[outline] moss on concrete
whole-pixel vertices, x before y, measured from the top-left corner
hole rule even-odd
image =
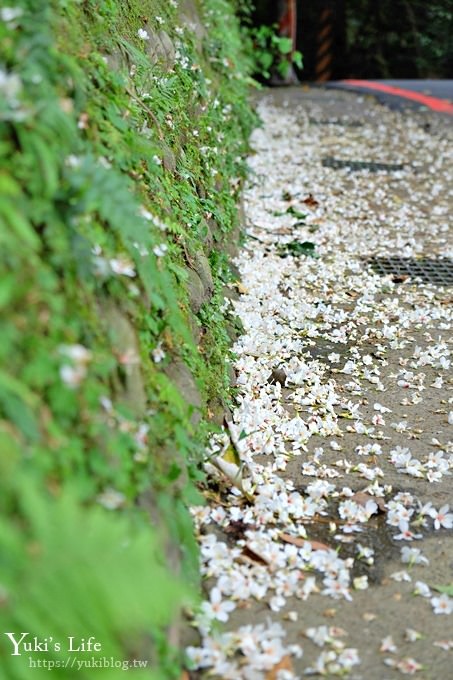
[[[241,55],[241,40],[231,4],[225,0],[179,3],[162,0],[17,0],[0,23],[0,192],[1,267],[0,304],[2,308],[0,394],[0,503],[2,508],[0,578],[0,616],[2,630],[19,630],[65,643],[68,635],[101,635],[102,650],[120,658],[147,658],[148,670],[136,670],[134,677],[177,677],[179,656],[167,641],[166,630],[181,606],[197,597],[197,561],[187,503],[196,497],[210,402],[226,403],[229,380],[227,357],[229,341],[221,309],[223,287],[231,275],[221,250],[238,223],[237,200],[245,170],[246,139],[254,119],[246,100],[248,66]],[[5,667],[11,679],[30,677],[24,659],[11,657],[3,642]],[[57,664],[56,677],[73,677]],[[46,659],[62,660],[55,648]],[[110,669],[106,677],[115,678],[122,670]],[[77,677],[94,677],[88,668]],[[33,670],[36,678],[49,670]],[[176,567],[168,578],[169,561]]]

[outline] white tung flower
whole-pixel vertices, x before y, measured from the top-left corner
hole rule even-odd
[[[431,592],[429,586],[425,583],[421,581],[417,581],[415,584],[415,590],[413,591],[414,595],[418,595],[427,598],[431,597]]]
[[[451,598],[446,594],[444,593],[438,596],[432,597],[430,601],[433,608],[434,614],[443,614],[450,615],[453,611],[453,598]]]
[[[136,276],[135,270],[130,260],[125,257],[117,257],[109,260],[109,264],[111,269],[114,274],[126,276],[132,278]]]
[[[434,527],[437,531],[442,527],[448,529],[453,528],[453,513],[448,513],[449,507],[448,503],[442,507],[438,511],[434,508],[430,509],[428,513],[430,517],[434,519]]]
[[[162,348],[160,344],[152,351],[152,356],[155,363],[159,363],[166,357],[166,353],[165,352]]]
[[[137,34],[140,39],[144,41],[149,41],[150,39],[150,37],[148,33],[145,29],[140,28],[139,30],[138,28]]]
[[[74,389],[78,387],[82,382],[86,375],[86,369],[84,365],[73,366],[67,365],[63,365],[60,369],[60,376],[63,383],[68,387]]]
[[[306,637],[307,637],[318,646],[322,648],[325,644],[330,642],[332,638],[329,627],[325,625],[320,626],[307,628],[305,632]]]
[[[148,221],[152,221],[153,220],[153,216],[152,213],[143,206],[140,206],[138,212],[141,217]]]
[[[374,410],[375,410],[381,413],[391,412],[391,409],[388,408],[384,406],[379,403],[375,403],[374,406]]]
[[[382,639],[380,649],[381,652],[385,652],[396,653],[397,651],[397,647],[395,644],[391,635],[389,635]]]
[[[401,570],[402,571],[393,572],[389,577],[398,582],[402,582],[404,581],[411,582],[411,578],[407,571]]]
[[[415,642],[423,637],[421,633],[415,630],[410,628],[406,628],[405,633],[405,640],[409,642]]]
[[[111,510],[114,510],[122,506],[125,502],[126,498],[122,493],[115,490],[111,488],[106,488],[97,498],[98,502],[104,507]]]
[[[23,9],[18,7],[5,7],[0,10],[0,17],[5,23],[9,23],[14,21],[19,18],[23,15]]]
[[[87,372],[87,364],[92,360],[92,352],[80,344],[74,344],[72,345],[63,345],[59,347],[59,352],[69,359],[73,363],[62,365],[60,369],[60,376],[63,383],[68,387],[72,389],[78,388],[86,376]]]
[[[59,349],[60,353],[74,361],[75,363],[84,364],[88,363],[92,357],[92,353],[87,348],[80,344],[75,344],[71,345],[62,345]]]
[[[15,106],[17,103],[17,98],[22,88],[22,82],[19,77],[15,74],[9,74],[4,71],[0,68],[0,93],[4,96],[6,100],[11,106]]]
[[[221,591],[217,588],[212,588],[210,595],[210,601],[202,603],[202,611],[210,620],[215,619],[222,622],[226,622],[229,617],[229,613],[235,609],[236,605],[232,602],[227,600],[223,601]]]
[[[368,588],[368,575],[364,575],[359,577],[354,578],[353,583],[354,589],[359,590],[364,590]]]
[[[429,564],[429,560],[424,556],[422,554],[420,549],[416,548],[411,548],[407,546],[401,547],[401,556],[402,562],[411,565],[420,564]]]
[[[337,660],[341,667],[346,671],[350,670],[353,666],[361,664],[357,649],[353,648],[345,648],[339,655]]]
[[[82,161],[81,162],[81,158],[73,154],[71,154],[66,157],[65,161],[65,165],[68,167],[72,168],[76,168],[80,166]]]
[[[159,244],[153,248],[153,251],[157,258],[158,257],[163,257],[166,253],[168,250],[168,246],[165,244]]]

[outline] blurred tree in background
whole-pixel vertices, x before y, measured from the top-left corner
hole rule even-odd
[[[347,75],[357,77],[398,78],[451,78],[453,74],[453,0],[378,0],[346,0],[347,53],[346,58]]]

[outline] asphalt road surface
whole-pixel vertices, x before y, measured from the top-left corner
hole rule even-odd
[[[347,80],[337,81],[326,84],[326,87],[343,89],[373,94],[382,103],[392,108],[422,108],[453,116],[453,80],[358,80],[351,79]]]

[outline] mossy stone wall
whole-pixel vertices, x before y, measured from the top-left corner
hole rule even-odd
[[[255,119],[247,104],[248,66],[241,52],[241,36],[231,3],[226,0],[11,0],[11,6],[0,10],[0,301],[1,312],[0,351],[3,367],[0,372],[0,629],[53,640],[45,654],[30,656],[53,661],[57,678],[74,677],[61,665],[69,636],[97,637],[104,655],[120,659],[146,659],[147,670],[134,669],[134,678],[177,678],[179,663],[174,624],[182,605],[197,601],[197,554],[187,504],[196,501],[209,416],[228,406],[228,334],[222,309],[226,285],[234,279],[225,253],[238,241],[238,208],[248,134]],[[12,642],[3,635],[0,644],[0,664],[11,680],[30,678],[28,655],[11,656]],[[109,678],[120,677],[123,670],[110,668],[102,672]],[[47,677],[48,668],[33,668],[34,678]],[[77,677],[93,678],[93,670],[81,668]]]

